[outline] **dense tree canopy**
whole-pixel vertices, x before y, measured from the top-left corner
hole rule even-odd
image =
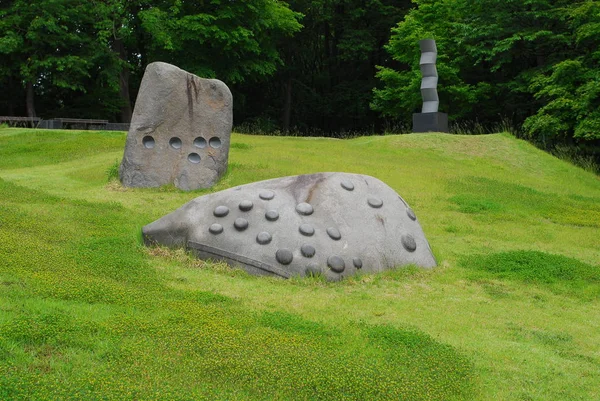
[[[394,29],[387,50],[403,67],[395,69],[381,67],[377,74],[384,86],[374,90],[373,108],[388,116],[406,115],[419,109],[420,101],[418,93],[420,79],[418,51],[414,44],[421,38],[432,37],[437,40],[440,56],[438,62],[441,104],[452,120],[477,120],[488,124],[505,117],[520,127],[522,123],[525,136],[548,146],[559,143],[575,143],[584,147],[597,147],[600,139],[600,72],[599,68],[600,20],[600,2],[588,0],[539,0],[517,1],[495,0],[415,0],[416,6]]]
[[[220,78],[230,86],[234,95],[236,124],[247,123],[258,129],[328,134],[343,131],[382,131],[385,124],[398,122],[410,125],[411,114],[421,107],[418,40],[433,37],[438,43],[441,107],[455,124],[468,121],[490,126],[502,120],[509,121],[530,139],[550,147],[563,142],[593,151],[600,142],[600,1],[592,0],[288,0],[233,1],[229,0],[93,0],[82,2],[71,0],[0,1],[0,115],[38,115],[42,117],[100,117],[115,121],[129,121],[144,67],[151,61],[167,61],[200,76]]]

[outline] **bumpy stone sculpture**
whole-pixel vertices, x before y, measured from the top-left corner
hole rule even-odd
[[[155,62],[147,66],[140,88],[127,138],[123,159],[120,170],[120,177],[123,185],[133,187],[156,187],[172,183],[180,189],[187,190],[210,187],[222,176],[227,167],[232,121],[232,94],[223,82],[213,79],[203,79],[167,63]]]
[[[144,240],[148,244],[156,243],[176,247],[186,247],[203,259],[223,260],[232,265],[239,265],[251,274],[272,275],[287,278],[296,275],[323,274],[330,280],[337,280],[360,271],[374,272],[409,264],[430,268],[437,265],[414,212],[394,190],[379,180],[369,176],[343,173],[321,173],[281,178],[249,184],[194,199],[177,210],[142,228]]]

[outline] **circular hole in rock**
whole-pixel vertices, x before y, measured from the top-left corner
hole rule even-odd
[[[153,137],[151,136],[144,136],[142,140],[143,146],[146,148],[151,149],[155,147],[155,141]]]
[[[190,153],[188,156],[188,160],[192,163],[196,164],[200,163],[201,159],[200,155],[199,155],[196,153]]]
[[[211,139],[210,137],[209,143],[210,147],[217,149],[221,147],[222,145],[221,140],[217,137],[212,137]]]
[[[193,143],[195,147],[200,148],[205,148],[207,145],[207,141],[202,137],[198,137],[194,139]]]
[[[174,137],[170,139],[169,144],[173,149],[179,149],[182,147],[182,143],[181,139],[177,137]]]

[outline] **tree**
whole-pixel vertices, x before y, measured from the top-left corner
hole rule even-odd
[[[285,3],[277,0],[257,0],[250,2],[221,0],[190,2],[175,0],[157,4],[139,13],[142,27],[148,34],[150,39],[147,48],[149,61],[160,60],[174,63],[184,69],[203,77],[217,77],[231,85],[250,79],[255,79],[272,75],[282,63],[276,44],[281,36],[291,36],[302,27],[298,21],[301,15],[290,10]]]
[[[390,29],[411,7],[410,0],[374,0],[365,2],[356,0],[292,0],[289,5],[293,10],[303,14],[303,29],[291,38],[284,39],[279,47],[285,63],[270,82],[246,85],[240,88],[245,95],[256,101],[244,104],[242,119],[254,118],[265,123],[267,129],[281,128],[285,131],[294,126],[297,130],[329,134],[338,131],[371,129],[380,122],[377,115],[368,108],[374,83],[375,64],[388,64],[389,58],[383,48],[390,36]]]
[[[552,146],[558,143],[576,143],[585,147],[597,142],[600,123],[599,114],[598,35],[600,31],[600,2],[592,0],[558,0],[550,2],[546,0],[513,1],[499,0],[416,0],[417,6],[397,25],[387,48],[391,55],[402,65],[399,69],[381,68],[377,75],[383,86],[374,91],[373,108],[383,114],[408,116],[418,108],[418,39],[432,37],[437,40],[440,53],[439,60],[441,108],[447,107],[451,120],[476,120],[489,124],[507,116],[516,124],[522,124],[526,135],[532,140]]]
[[[96,64],[95,60],[99,47],[95,45],[94,14],[89,12],[88,4],[73,0],[39,0],[35,2],[16,0],[4,5],[0,12],[0,52],[8,61],[2,70],[4,80],[20,83],[25,91],[27,115],[31,117],[36,116],[35,93],[43,95],[56,88],[75,90],[85,90],[82,83]]]

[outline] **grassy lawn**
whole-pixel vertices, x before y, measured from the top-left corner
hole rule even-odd
[[[182,192],[171,187],[156,189],[127,189],[108,177],[122,156],[126,134],[111,132],[48,131],[0,128],[0,400],[113,399],[196,400],[200,399],[515,400],[600,400],[600,179],[508,135],[464,136],[438,134],[367,137],[346,140],[233,135],[229,171],[212,192],[259,180],[306,173],[340,171],[373,175],[397,190],[416,212],[440,266],[431,271],[408,268],[329,283],[314,278],[285,280],[254,277],[221,264],[204,263],[176,250],[144,248],[140,241],[140,228],[208,191]]]

